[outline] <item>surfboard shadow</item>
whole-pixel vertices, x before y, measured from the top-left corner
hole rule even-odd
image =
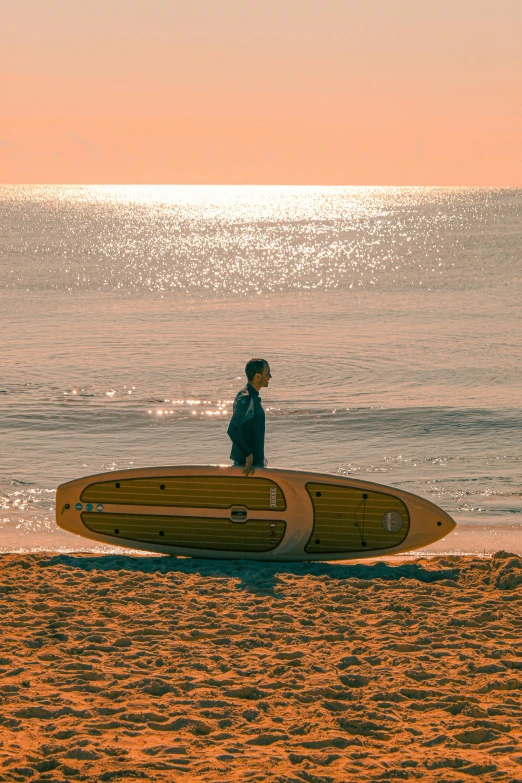
[[[58,554],[38,563],[42,567],[64,566],[88,572],[107,572],[112,571],[133,573],[162,574],[198,574],[202,577],[217,577],[238,579],[237,588],[252,592],[276,595],[275,589],[282,584],[279,577],[284,575],[303,576],[325,576],[335,580],[357,579],[370,582],[374,580],[393,581],[404,579],[425,583],[431,583],[446,580],[456,583],[460,575],[460,568],[441,567],[434,562],[433,568],[417,562],[402,563],[395,565],[380,561],[371,563],[285,562],[274,563],[257,561],[233,560],[207,560],[192,558],[145,557],[121,555],[108,555]]]

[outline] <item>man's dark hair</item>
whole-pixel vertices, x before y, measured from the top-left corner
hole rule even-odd
[[[248,381],[252,381],[257,373],[262,374],[265,366],[267,364],[266,360],[259,358],[253,358],[248,361],[245,367],[245,371]]]

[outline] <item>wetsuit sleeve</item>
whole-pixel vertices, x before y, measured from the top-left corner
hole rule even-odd
[[[227,432],[234,445],[240,449],[246,457],[250,456],[252,452],[245,440],[241,429],[250,401],[249,397],[245,396],[240,398],[234,405],[233,413],[229,425]]]

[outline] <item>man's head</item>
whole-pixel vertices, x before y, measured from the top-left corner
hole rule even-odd
[[[271,376],[269,364],[266,360],[258,358],[253,358],[246,364],[245,371],[249,383],[258,391],[262,388],[268,386]]]

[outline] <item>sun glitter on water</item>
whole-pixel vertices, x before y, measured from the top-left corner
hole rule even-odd
[[[257,296],[261,294],[298,291],[344,291],[374,287],[438,287],[452,269],[451,257],[458,249],[466,221],[490,206],[481,190],[470,199],[469,190],[438,188],[210,186],[22,186],[8,190],[11,205],[22,204],[30,197],[37,217],[31,236],[21,235],[6,248],[6,254],[23,254],[41,274],[40,284],[52,289],[75,291],[112,291],[127,295],[144,292],[200,298]],[[9,265],[4,272],[4,287],[28,289],[36,283],[26,264]],[[50,220],[53,225],[52,236],[35,244],[32,235],[45,235]]]

